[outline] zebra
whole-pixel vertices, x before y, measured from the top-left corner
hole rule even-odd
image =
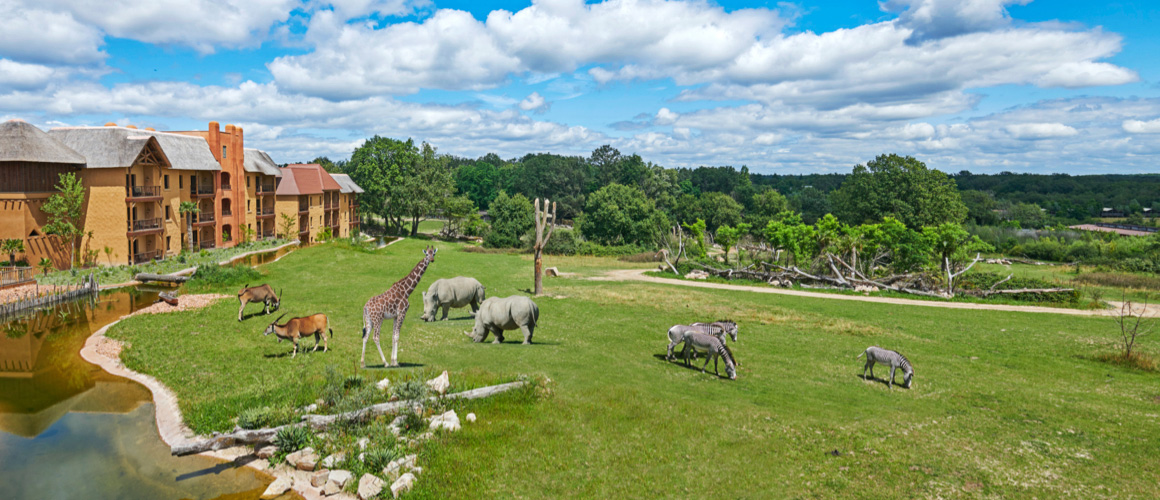
[[[710,359],[714,362],[715,374],[719,376],[718,367],[718,358],[724,359],[728,377],[732,380],[736,380],[737,375],[734,361],[730,352],[725,346],[725,341],[714,336],[701,333],[693,332],[685,335],[683,355],[687,366],[693,351],[706,352],[706,359],[701,371],[704,373]]]
[[[730,321],[725,322],[703,323],[694,323],[691,325],[675,325],[669,329],[667,334],[670,342],[667,348],[666,360],[673,361],[673,351],[675,347],[685,341],[685,337],[689,334],[694,333],[700,333],[712,335],[717,338],[724,344],[727,336],[732,336],[733,340],[736,341],[737,329],[737,324]]]
[[[870,346],[862,353],[856,359],[866,356],[866,362],[864,366],[863,378],[865,379],[867,370],[869,370],[870,377],[874,379],[873,366],[877,363],[888,364],[891,370],[888,382],[888,387],[892,387],[894,381],[896,369],[901,368],[904,374],[904,383],[903,387],[910,388],[914,373],[914,371],[908,359],[903,355],[895,351],[885,349],[874,346]]]

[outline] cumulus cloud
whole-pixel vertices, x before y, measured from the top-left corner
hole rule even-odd
[[[538,92],[534,92],[518,103],[519,108],[525,111],[530,111],[541,114],[550,109],[551,104],[542,96]]]
[[[950,37],[973,32],[994,30],[1009,25],[1011,20],[1006,10],[1007,5],[1027,3],[1031,0],[889,0],[881,5],[884,10],[900,13],[897,24],[914,32],[908,41],[915,42]]]
[[[107,55],[100,48],[103,43],[103,37],[97,29],[79,22],[66,12],[45,10],[36,7],[39,3],[28,5],[18,2],[0,1],[0,53],[10,59],[29,63],[89,65],[102,62]]]
[[[0,58],[0,89],[31,90],[43,87],[50,81],[56,72],[53,68],[40,65],[15,62],[4,58]]]
[[[1021,123],[1007,126],[1003,128],[1014,137],[1018,139],[1026,139],[1030,140],[1049,139],[1074,136],[1079,132],[1073,127],[1060,123]]]
[[[1122,129],[1127,132],[1137,134],[1145,134],[1160,133],[1160,118],[1148,121],[1134,120],[1125,120],[1122,124]]]

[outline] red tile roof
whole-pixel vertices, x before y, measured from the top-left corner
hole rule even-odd
[[[275,194],[280,195],[302,195],[321,194],[325,191],[341,191],[341,187],[319,164],[290,164],[282,169],[283,175]]]

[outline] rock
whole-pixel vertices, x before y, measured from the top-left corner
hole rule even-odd
[[[439,377],[425,382],[430,390],[440,395],[446,394],[450,384],[449,381],[449,376],[447,371],[444,371]]]
[[[365,462],[365,453],[360,453],[357,458],[361,462]]]
[[[276,454],[278,450],[276,446],[266,446],[261,448],[256,451],[256,457],[263,459],[267,459],[271,457]]]
[[[328,456],[322,460],[321,465],[325,468],[331,469],[345,460],[345,454],[340,452],[333,455]]]
[[[561,274],[560,273],[557,267],[551,267],[544,269],[544,273],[546,276],[553,277],[557,277]]]
[[[866,285],[858,285],[855,287],[855,291],[861,293],[869,293],[878,292],[879,290],[878,286]]]
[[[326,483],[322,490],[323,495],[328,496],[336,495],[344,489],[334,481],[332,480]]]
[[[400,458],[393,461],[383,468],[382,471],[383,476],[387,478],[387,480],[392,481],[396,480],[402,473],[404,459]]]
[[[356,444],[357,444],[360,450],[365,450],[367,446],[368,446],[370,441],[368,437],[364,437],[357,440]]]
[[[369,499],[379,494],[384,489],[384,482],[379,478],[370,474],[364,474],[359,481],[357,492],[360,499],[365,500]]]
[[[317,410],[319,405],[315,404],[311,404],[304,407],[303,410],[304,413],[311,413]]]
[[[410,491],[415,480],[415,476],[409,472],[399,477],[390,487],[393,497],[396,498],[402,493]]]
[[[323,487],[328,481],[330,472],[326,470],[324,470],[317,472],[313,473],[310,477],[310,482],[312,486],[317,487]]]
[[[458,416],[454,410],[451,410],[443,414],[432,417],[430,424],[430,430],[436,430],[443,429],[454,432],[460,430],[461,426]]]
[[[327,482],[337,483],[340,488],[344,488],[353,478],[353,474],[348,471],[344,470],[332,470],[329,474],[329,481]]]
[[[381,391],[386,391],[390,386],[390,382],[388,378],[384,378],[376,383],[376,387]]]
[[[477,418],[475,414],[473,413],[468,413],[466,416],[466,421],[470,423],[474,423],[475,422]]]
[[[420,467],[413,467],[410,472],[416,475],[416,476],[422,473],[424,468]]]
[[[700,270],[695,270],[686,274],[684,278],[691,279],[696,279],[700,280],[702,279],[706,279],[710,276],[707,272]]]
[[[278,477],[274,482],[270,484],[260,497],[263,500],[273,499],[282,495],[291,489],[293,483],[291,478],[287,476]]]
[[[286,458],[287,462],[299,470],[308,471],[314,470],[319,460],[319,459],[313,448],[308,447],[290,454]]]

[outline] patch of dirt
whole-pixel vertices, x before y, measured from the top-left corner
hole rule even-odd
[[[97,353],[107,358],[114,360],[118,360],[121,352],[125,346],[125,343],[118,340],[111,339],[107,337],[101,336],[95,340],[95,349]]]
[[[56,293],[61,293],[78,288],[74,285],[61,286],[43,285],[38,285],[34,283],[0,290],[0,303],[6,303],[13,302],[20,300],[50,295]]]
[[[178,298],[178,305],[172,306],[162,301],[160,301],[148,307],[136,311],[132,315],[165,313],[199,309],[206,307],[221,299],[230,298],[228,295],[214,294],[196,294],[194,295],[180,295]]]

